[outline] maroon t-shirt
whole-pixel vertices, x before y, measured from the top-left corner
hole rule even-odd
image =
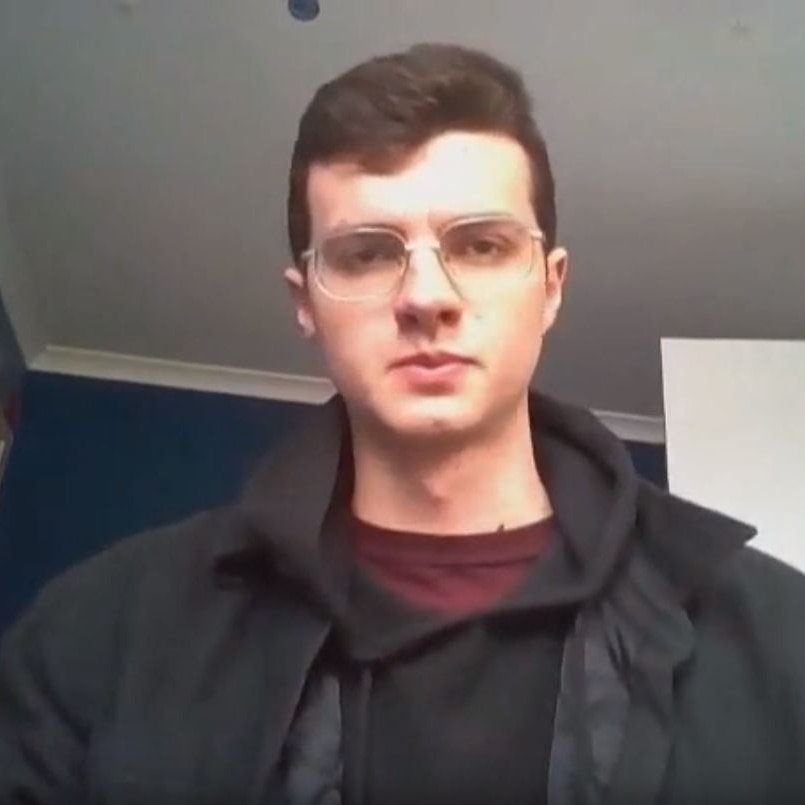
[[[536,558],[545,552],[555,531],[553,517],[510,530],[465,535],[447,536],[396,531],[380,528],[353,517],[353,555],[358,563],[374,580],[409,603],[447,615],[464,615],[487,609],[517,586],[527,572],[532,569]]]

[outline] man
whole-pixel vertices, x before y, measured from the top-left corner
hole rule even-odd
[[[546,152],[519,75],[486,54],[454,46],[426,45],[366,62],[320,88],[301,120],[291,170],[288,212],[293,265],[285,271],[300,328],[322,348],[339,394],[310,417],[262,469],[238,504],[122,543],[49,585],[4,641],[0,663],[0,803],[404,803],[805,802],[805,648],[796,624],[805,608],[805,582],[795,571],[745,546],[750,528],[673,497],[637,479],[623,446],[588,413],[528,391],[545,336],[559,312],[569,257],[557,244],[553,181]]]

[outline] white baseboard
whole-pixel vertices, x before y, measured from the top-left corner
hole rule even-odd
[[[63,347],[49,346],[32,361],[29,368],[35,371],[218,393],[266,399],[308,403],[322,403],[335,393],[332,383],[325,378],[267,372],[134,356],[122,354]]]
[[[30,363],[30,370],[76,376],[227,394],[265,399],[315,404],[324,402],[336,391],[329,378],[295,375],[156,359],[113,353],[55,346],[49,346]],[[594,411],[601,421],[623,440],[662,444],[665,440],[664,422],[662,418],[607,411]]]

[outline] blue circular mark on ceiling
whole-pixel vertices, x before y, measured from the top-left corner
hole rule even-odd
[[[319,0],[288,0],[288,9],[291,15],[296,19],[302,21],[310,21],[316,18],[320,12],[320,5]]]

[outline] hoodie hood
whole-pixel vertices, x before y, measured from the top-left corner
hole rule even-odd
[[[247,526],[253,548],[268,553],[275,568],[284,576],[300,584],[312,601],[337,616],[345,605],[345,589],[349,563],[342,531],[348,522],[354,477],[349,424],[343,399],[338,395],[307,413],[299,427],[268,457],[248,486],[239,507]],[[568,561],[574,566],[572,583],[565,585],[567,600],[582,600],[599,591],[620,555],[635,522],[638,481],[627,448],[588,411],[558,402],[533,391],[529,397],[532,442],[536,460],[554,510],[556,523],[567,544]]]
[[[288,436],[268,455],[248,484],[237,509],[246,527],[246,548],[231,555],[237,565],[254,567],[255,554],[268,561],[276,572],[297,584],[311,603],[329,617],[340,614],[344,609],[348,561],[343,540],[333,537],[348,513],[352,494],[353,473],[350,429],[343,397],[336,395],[324,404],[312,407]]]

